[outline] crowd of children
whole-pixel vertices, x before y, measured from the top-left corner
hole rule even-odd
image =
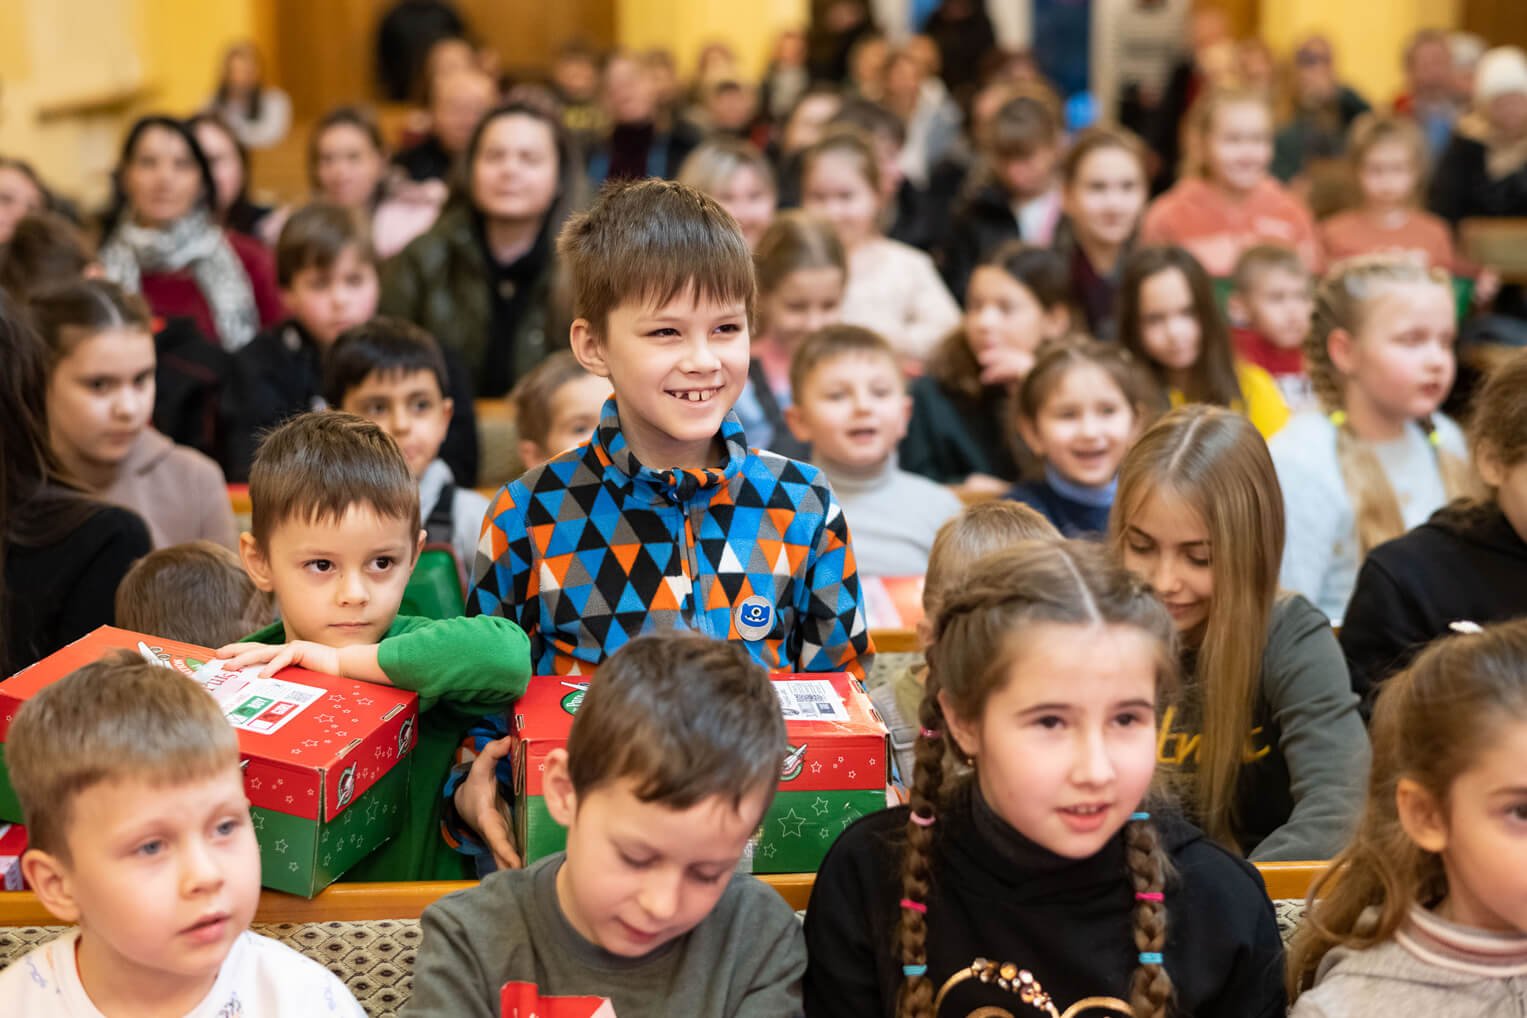
[[[0,160],[0,682],[104,624],[213,649],[227,669],[305,669],[416,693],[419,728],[395,834],[343,873],[344,881],[481,881],[427,908],[407,1016],[525,1015],[560,997],[604,999],[607,1015],[914,1016],[1003,1013],[1336,1017],[1392,1011],[1505,1016],[1527,1008],[1527,790],[1527,354],[1509,349],[1522,294],[1466,255],[1456,224],[1471,215],[1527,216],[1527,54],[1503,46],[1482,56],[1471,101],[1427,69],[1447,38],[1422,33],[1405,56],[1414,91],[1391,111],[1361,112],[1329,75],[1330,43],[1305,39],[1289,123],[1261,77],[1195,52],[1186,95],[1093,118],[1020,57],[961,68],[955,0],[905,46],[889,47],[850,0],[826,42],[781,46],[760,103],[721,47],[708,50],[689,106],[659,54],[561,52],[550,84],[500,82],[458,34],[418,53],[427,126],[389,162],[389,140],[358,107],[332,110],[306,136],[312,200],[279,207],[252,199],[246,152],[287,130],[252,52],[232,52],[213,112],[141,117],[126,134],[107,212],[92,232],[24,161]],[[182,674],[120,654],[69,673],[5,719],[3,766],[31,839],[21,870],[44,907],[73,930],[0,969],[0,1012],[20,1018],[362,1014],[344,985],[315,962],[250,931],[262,874],[234,736],[218,706]],[[835,829],[802,922],[746,869],[791,751],[770,673],[848,673],[887,731],[887,808]],[[514,710],[534,676],[580,677],[576,723],[538,775],[566,849],[537,859],[515,836]],[[921,578],[915,653],[877,669],[869,583]],[[1287,950],[1255,863],[1331,861]],[[453,562],[452,607],[416,613],[409,583],[424,560]],[[247,483],[248,530],[238,532],[228,482]],[[1477,169],[1491,184],[1471,205],[1458,180]]]

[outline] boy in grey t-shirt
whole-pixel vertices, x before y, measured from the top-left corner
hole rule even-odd
[[[783,720],[767,674],[740,646],[691,634],[673,633],[637,638],[600,665],[577,715],[566,750],[552,751],[544,771],[545,800],[552,817],[568,828],[566,851],[519,870],[494,872],[477,887],[450,895],[426,909],[409,1018],[496,1018],[510,1001],[529,1014],[554,997],[606,998],[619,1018],[683,1014],[738,1018],[777,1018],[802,1014],[800,982],[806,962],[803,938],[793,912],[770,888],[734,870],[774,794],[786,746]]]

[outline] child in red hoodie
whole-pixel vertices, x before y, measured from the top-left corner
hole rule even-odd
[[[1310,327],[1313,307],[1313,278],[1293,249],[1265,243],[1248,249],[1237,260],[1232,278],[1233,290],[1227,302],[1235,351],[1240,360],[1257,365],[1271,375],[1293,413],[1317,406],[1301,349]]]

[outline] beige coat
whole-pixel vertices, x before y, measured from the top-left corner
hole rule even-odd
[[[136,511],[148,524],[155,549],[199,539],[207,539],[237,550],[237,532],[222,470],[212,459],[191,448],[178,445],[157,431],[146,428],[123,463],[115,481],[98,495],[108,501]]]

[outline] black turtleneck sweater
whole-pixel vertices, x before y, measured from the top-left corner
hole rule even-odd
[[[1126,867],[1122,832],[1093,857],[1078,861],[1057,856],[1024,837],[997,816],[968,782],[955,793],[934,827],[933,887],[928,898],[928,975],[936,989],[978,958],[1012,963],[1031,972],[1061,1010],[1090,995],[1128,999],[1128,985],[1138,957],[1132,938],[1133,898]],[[1175,987],[1174,1014],[1189,1018],[1282,1018],[1285,1012],[1282,947],[1274,914],[1256,871],[1179,818],[1162,817],[1156,820],[1177,874],[1165,890],[1169,913],[1165,965]],[[817,877],[805,924],[809,960],[804,989],[807,1018],[892,1016],[903,973],[892,943],[900,914],[900,866],[908,809],[901,807],[867,816],[845,831],[830,851]],[[984,1007],[1001,1008],[1015,1015],[1039,1014],[999,987],[968,980],[949,991],[938,1018],[962,1018]]]

